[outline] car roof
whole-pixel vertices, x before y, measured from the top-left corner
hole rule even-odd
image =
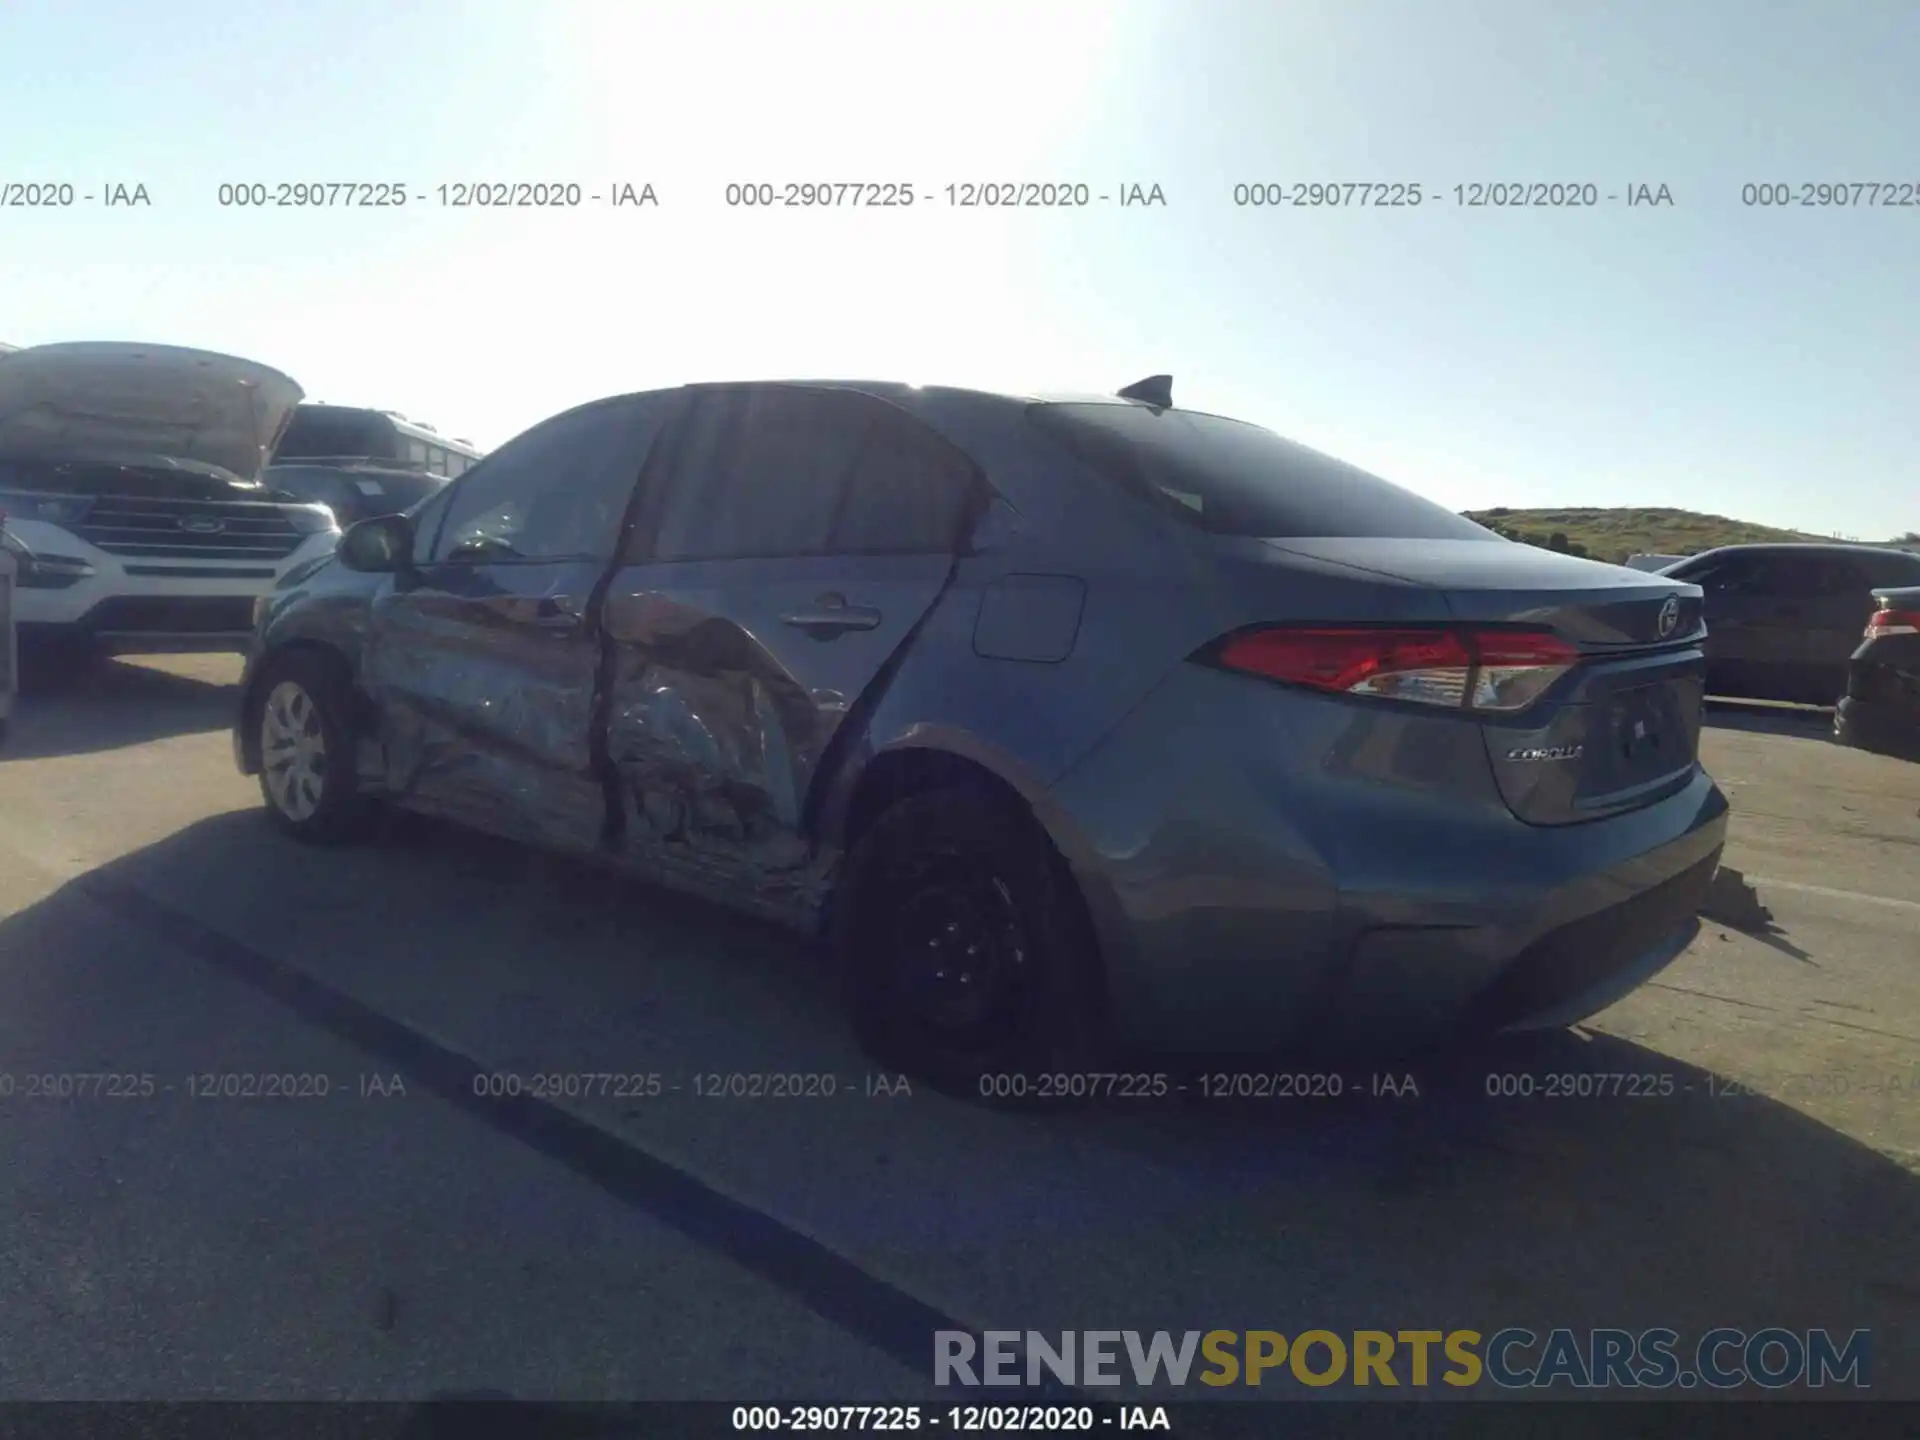
[[[991,390],[971,387],[866,379],[822,378],[728,379],[691,383],[689,389],[723,389],[741,387],[766,387],[847,390],[880,399],[917,414],[932,415],[960,406],[974,412],[1005,406],[1009,411],[1023,410],[1033,404],[1095,404],[1121,407],[1145,404],[1111,394],[1084,392],[1025,390]]]
[[[1920,554],[1898,546],[1856,542],[1810,542],[1766,542],[1715,547],[1689,558],[1697,559],[1735,553],[1764,553],[1866,555],[1896,555],[1908,557],[1920,564]]]

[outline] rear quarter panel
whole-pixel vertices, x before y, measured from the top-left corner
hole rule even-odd
[[[1170,668],[1211,637],[1218,620],[1205,575],[1185,538],[1160,526],[1145,508],[1117,502],[1111,490],[1035,441],[1016,407],[972,407],[964,400],[921,416],[974,458],[1001,497],[978,526],[972,553],[959,560],[952,580],[881,693],[873,698],[861,733],[823,784],[822,824],[829,843],[840,844],[844,810],[867,766],[880,754],[909,746],[950,752],[981,764],[1039,807],[1047,786],[1099,742]],[[1073,860],[1075,836],[1055,832],[1055,844]]]

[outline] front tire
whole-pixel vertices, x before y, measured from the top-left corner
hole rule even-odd
[[[358,783],[356,758],[357,736],[351,720],[351,691],[337,669],[315,656],[293,654],[271,665],[260,681],[253,717],[260,758],[260,788],[270,817],[283,830],[304,842],[331,843],[358,835],[370,810]]]
[[[1054,1077],[1092,1071],[1103,1050],[1098,969],[1088,929],[1067,869],[1037,825],[1008,802],[961,788],[907,797],[881,814],[853,846],[834,901],[830,933],[841,972],[848,983],[855,1030],[864,1048],[879,1063],[955,1095],[1015,1105],[1066,1097]]]

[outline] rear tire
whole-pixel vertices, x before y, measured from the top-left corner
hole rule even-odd
[[[1017,1107],[1077,1097],[1050,1078],[1088,1072],[1104,1052],[1098,965],[1081,906],[1065,866],[1036,824],[1007,801],[965,789],[944,789],[903,799],[880,815],[852,848],[834,901],[830,934],[861,1044],[877,1062],[957,1096]]]
[[[294,653],[270,664],[260,678],[250,721],[260,748],[260,788],[270,817],[284,831],[307,843],[332,843],[356,837],[363,828],[371,809],[359,786],[356,761],[357,733],[352,721],[352,693],[338,667],[315,655]]]

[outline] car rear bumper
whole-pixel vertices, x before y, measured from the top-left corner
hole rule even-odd
[[[1852,747],[1908,758],[1920,759],[1920,718],[1911,707],[1898,701],[1872,700],[1849,695],[1839,700],[1834,723],[1835,740]]]
[[[1379,930],[1364,933],[1355,944],[1344,983],[1333,990],[1317,1019],[1316,1036],[1354,1046],[1412,1047],[1445,1036],[1564,1027],[1590,1017],[1624,997],[1682,954],[1699,930],[1698,910],[1705,899],[1722,850],[1716,837],[1708,852],[1669,877],[1550,929],[1517,951],[1506,950],[1499,931]],[[1584,903],[1578,885],[1545,898],[1542,914]],[[1671,852],[1643,858],[1666,866],[1683,862],[1699,848],[1688,842]]]
[[[1209,695],[1221,682],[1181,680],[1168,717],[1138,712],[1050,792],[1049,819],[1080,883],[1101,949],[1110,1022],[1121,1043],[1181,1054],[1255,1053],[1277,1049],[1410,1049],[1463,1032],[1568,1024],[1604,1008],[1685,950],[1726,838],[1727,802],[1711,778],[1698,768],[1679,790],[1639,809],[1576,825],[1525,825],[1497,798],[1484,746],[1472,726],[1391,733],[1385,746],[1355,706],[1295,697],[1272,725],[1213,724]]]

